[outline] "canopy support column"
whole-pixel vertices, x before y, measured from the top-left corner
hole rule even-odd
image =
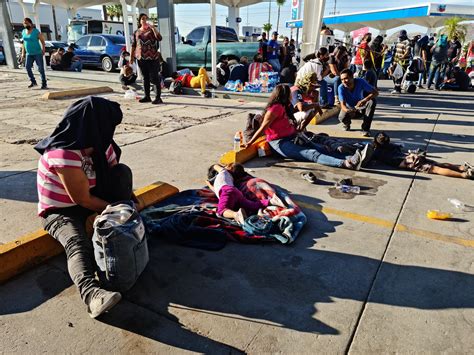
[[[166,74],[176,71],[176,58],[175,35],[175,25],[174,4],[174,0],[157,0],[158,24],[158,29],[161,34],[163,38],[160,47],[160,51],[162,55],[163,59],[167,64],[167,66],[169,73],[164,73]]]
[[[217,64],[216,41],[217,36],[216,31],[216,0],[210,0],[210,4],[211,8],[210,10],[211,14],[211,62],[212,78],[213,84],[217,86]]]
[[[137,29],[138,25],[138,21],[137,6],[138,0],[134,0],[132,3],[132,29],[134,33]]]
[[[229,27],[234,29],[238,36],[239,36],[239,23],[237,22],[237,18],[238,18],[240,14],[240,10],[238,7],[230,6],[228,8],[228,25]]]
[[[302,57],[315,52],[319,45],[321,28],[325,5],[325,0],[314,0],[312,1],[305,1],[304,6],[303,26],[302,43]]]
[[[13,41],[13,37],[12,26],[6,2],[4,1],[0,1],[0,33],[4,41],[3,44],[6,59],[8,67],[14,69],[18,69],[18,65],[17,60],[16,53]]]
[[[126,49],[129,53],[131,50],[130,31],[128,17],[128,9],[127,5],[126,0],[120,0],[121,6],[122,4],[123,21],[124,29],[124,33],[126,45]]]

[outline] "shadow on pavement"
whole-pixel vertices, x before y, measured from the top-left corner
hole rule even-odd
[[[0,199],[30,202],[38,202],[37,188],[36,183],[36,171],[0,171]]]

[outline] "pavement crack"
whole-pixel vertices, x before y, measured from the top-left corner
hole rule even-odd
[[[412,191],[418,172],[415,172],[405,195],[402,203],[392,228],[383,253],[374,276],[371,282],[370,287],[365,297],[363,306],[358,316],[357,320],[346,347],[345,354],[349,354],[356,334],[361,322],[362,317],[365,312],[369,300],[374,290],[375,284],[379,275],[387,254],[393,237],[397,227],[399,223],[400,218],[406,204],[411,191]],[[427,149],[431,141],[433,136],[439,119],[441,115],[439,112],[434,122],[432,130],[426,144],[425,149]]]

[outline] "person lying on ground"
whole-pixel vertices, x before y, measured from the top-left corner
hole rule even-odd
[[[52,70],[60,71],[63,70],[61,63],[62,57],[63,56],[65,52],[64,48],[59,48],[56,52],[51,55],[50,62],[50,66]]]
[[[338,117],[345,131],[350,131],[352,120],[354,118],[362,118],[363,120],[361,128],[363,136],[370,137],[370,130],[375,110],[376,104],[375,97],[378,97],[378,91],[372,86],[367,83],[364,79],[358,78],[354,78],[354,74],[348,69],[346,69],[341,72],[341,78],[342,84],[339,85],[338,92],[339,99],[341,103],[341,110]]]
[[[459,67],[455,66],[451,74],[450,78],[446,79],[440,86],[441,91],[442,90],[467,91],[469,90],[470,78],[468,74]]]
[[[217,211],[217,215],[233,219],[242,226],[248,214],[249,216],[257,213],[260,208],[265,208],[270,204],[272,204],[272,200],[262,200],[252,201],[245,198],[240,190],[236,187],[234,183],[248,175],[241,164],[232,164],[225,166],[214,164],[208,170],[208,180],[206,181],[209,187],[216,195],[219,200]]]
[[[328,166],[359,170],[362,164],[366,162],[371,156],[370,145],[366,145],[362,151],[358,151],[353,156],[347,157],[342,154],[328,152],[324,146],[310,142],[303,142],[296,140],[298,133],[305,129],[308,122],[306,122],[297,129],[290,98],[290,89],[287,85],[279,84],[275,88],[263,113],[263,120],[260,126],[251,139],[243,146],[247,147],[254,143],[261,135],[265,134],[267,141],[272,149],[282,157],[293,159],[297,161],[308,161],[317,163]]]
[[[466,162],[464,165],[459,165],[447,163],[440,163],[427,158],[424,152],[404,152],[401,146],[396,144],[390,143],[390,137],[384,132],[379,132],[374,138],[374,149],[373,160],[379,161],[388,165],[399,168],[413,171],[444,176],[469,179],[474,179],[474,166]]]
[[[137,74],[133,71],[133,68],[129,65],[127,64],[122,67],[120,73],[119,79],[122,85],[122,89],[124,90],[128,90],[130,88],[127,86],[136,86],[134,85],[135,83],[137,78]]]
[[[204,67],[200,68],[197,76],[193,76],[188,73],[181,75],[177,72],[173,72],[171,76],[174,81],[180,81],[183,87],[196,88],[201,88],[201,96],[206,96],[206,87],[215,89],[217,87],[212,84],[211,78],[210,79],[206,70]]]
[[[39,160],[37,173],[38,205],[38,214],[41,218],[44,229],[65,248],[69,274],[77,288],[90,316],[94,319],[108,310],[121,300],[121,293],[104,290],[95,276],[96,267],[92,242],[85,232],[86,219],[95,212],[101,213],[110,203],[133,199],[132,186],[132,173],[129,167],[119,162],[121,150],[113,140],[115,129],[122,119],[122,112],[118,103],[99,97],[87,97],[72,104],[67,110],[64,116],[51,135],[39,142],[34,148],[42,155]]]
[[[70,45],[68,48],[66,53],[62,56],[61,63],[63,70],[70,71],[74,71],[81,72],[82,70],[83,65],[81,60],[79,57],[75,56],[74,50],[74,46]]]

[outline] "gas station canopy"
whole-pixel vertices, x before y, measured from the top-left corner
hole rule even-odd
[[[349,32],[364,27],[371,27],[383,31],[408,24],[413,24],[429,28],[436,28],[442,26],[447,18],[458,17],[468,20],[474,20],[474,6],[464,5],[457,5],[433,3],[424,3],[406,7],[402,7],[364,12],[351,13],[339,15],[324,17],[323,22],[333,29]]]

